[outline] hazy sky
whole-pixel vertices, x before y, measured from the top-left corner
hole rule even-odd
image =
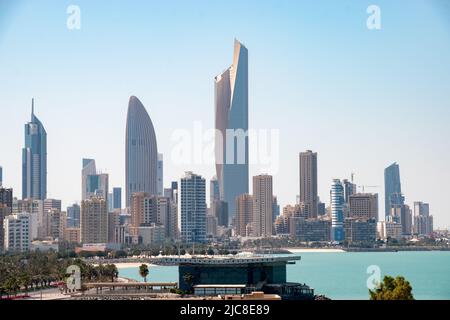
[[[318,152],[319,196],[328,203],[332,178],[348,178],[353,171],[357,185],[380,186],[365,190],[380,193],[380,218],[384,215],[383,169],[394,161],[399,163],[403,191],[409,204],[419,200],[429,202],[436,226],[450,227],[448,196],[450,152],[450,3],[445,0],[399,1],[364,0],[332,1],[184,1],[0,1],[0,118],[1,122],[0,159],[5,185],[13,187],[16,196],[21,196],[21,151],[24,141],[24,123],[30,120],[31,98],[35,96],[35,111],[48,132],[48,197],[63,199],[63,207],[81,198],[81,162],[83,157],[95,158],[99,169],[110,174],[110,186],[123,186],[125,178],[125,123],[129,95],[136,95],[144,104],[154,124],[159,150],[165,157],[164,185],[180,178],[187,169],[209,178],[216,172],[211,164],[177,164],[171,157],[174,146],[173,134],[178,128],[194,132],[194,123],[200,123],[205,129],[214,127],[214,77],[232,64],[233,38],[238,38],[249,49],[249,126],[256,129],[279,129],[279,170],[274,173],[274,191],[282,206],[294,202],[298,189],[298,152],[308,149]],[[370,30],[366,27],[367,7],[373,3],[381,8],[381,30]],[[81,12],[81,30],[69,30],[66,25],[68,5],[79,5]],[[252,165],[250,175],[259,174],[262,168]]]

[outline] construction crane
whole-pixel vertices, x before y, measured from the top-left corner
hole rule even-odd
[[[379,186],[373,186],[365,185],[361,185],[357,187],[362,189],[362,193],[366,192],[365,191],[365,188],[379,188]]]

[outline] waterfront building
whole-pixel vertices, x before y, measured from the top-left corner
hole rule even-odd
[[[228,207],[228,203],[224,201],[220,200],[214,200],[212,208],[212,214],[216,217],[218,222],[218,226],[221,226],[228,227],[228,221],[229,223],[228,214],[229,216]]]
[[[29,251],[31,243],[30,224],[30,213],[18,213],[16,214],[7,215],[4,219],[4,252],[25,252]]]
[[[235,203],[236,197],[249,192],[249,154],[248,150],[249,146],[248,135],[248,52],[247,48],[235,39],[234,48],[233,64],[221,74],[215,77],[215,127],[216,131],[215,142],[215,151],[216,173],[219,186],[220,200],[227,202],[228,206],[229,218],[228,225],[230,224],[235,214]]]
[[[332,232],[331,237],[332,241],[338,242],[342,242],[344,239],[344,225],[343,227],[344,219],[344,212],[343,212],[345,200],[344,197],[344,189],[342,184],[339,179],[334,179],[331,189],[331,208],[332,228]]]
[[[317,153],[312,152],[310,149],[305,152],[301,152],[299,155],[299,184],[300,186],[299,203],[303,202],[308,208],[307,210],[310,214],[309,218],[317,218],[318,200],[318,187],[317,164]]]
[[[331,222],[329,219],[307,218],[307,219],[299,217],[291,217],[289,220],[289,229],[291,236],[303,242],[329,242],[331,239]]]
[[[272,175],[263,174],[262,175],[254,176],[253,179],[253,223],[254,221],[253,230],[253,236],[258,237],[271,237],[273,233],[273,188]]]
[[[165,233],[164,226],[151,223],[153,224],[138,227],[138,244],[147,245],[145,246],[159,245],[163,243],[165,239]]]
[[[191,172],[186,172],[184,177],[181,178],[181,240],[186,243],[205,242],[206,240],[206,205],[205,182],[204,178]]]
[[[378,238],[383,240],[392,239],[400,240],[402,238],[403,234],[402,227],[401,223],[399,223],[391,221],[381,221],[377,223],[377,234]]]
[[[125,161],[126,165],[126,206],[129,208],[132,194],[138,192],[145,192],[153,195],[157,195],[157,182],[158,152],[155,131],[151,120],[147,112],[141,102],[135,96],[131,96],[129,102],[128,107],[126,129],[126,157]]]
[[[243,237],[246,237],[252,235],[248,231],[248,227],[252,225],[253,221],[253,196],[249,194],[241,194],[236,199],[236,204],[235,208],[236,208],[235,224],[236,235]]]
[[[81,201],[81,219],[80,223],[81,235],[81,243],[108,243],[108,217],[107,204],[104,198],[92,197],[89,199]]]
[[[13,189],[11,188],[4,188],[0,187],[0,204],[5,204],[7,207],[12,208],[13,204]]]
[[[32,99],[31,121],[25,124],[25,144],[22,150],[22,199],[31,198],[33,199],[44,200],[47,194],[47,134],[44,127],[38,118],[34,115],[34,99]]]
[[[401,187],[399,167],[398,163],[394,163],[384,169],[385,196],[385,216],[389,216],[393,204],[394,205],[402,205],[403,201],[399,195],[401,195]]]
[[[433,216],[428,213],[430,213],[429,209],[429,205],[430,204],[418,201],[414,203],[414,226],[413,230],[415,235],[425,235],[427,236],[433,233]]]
[[[284,215],[279,215],[276,219],[274,223],[275,233],[278,235],[289,234],[289,217],[288,217]]]
[[[122,189],[119,187],[114,187],[113,190],[112,196],[113,200],[113,204],[112,208],[115,209],[121,209],[122,207],[122,201],[121,203],[122,195]]]
[[[374,219],[378,222],[378,194],[364,193],[357,193],[349,196],[348,200],[349,210],[349,217],[354,218],[359,220],[362,219]]]
[[[377,233],[377,221],[373,218],[366,219],[366,218],[361,219],[354,217],[356,218],[346,218],[344,222],[344,227],[345,241],[350,244],[356,244],[354,243],[365,244],[373,243],[376,241]]]
[[[157,195],[159,196],[163,196],[163,173],[163,154],[159,153],[158,152],[157,169]]]

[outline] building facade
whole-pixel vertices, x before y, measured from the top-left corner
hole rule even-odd
[[[360,219],[374,219],[378,222],[378,194],[364,193],[357,193],[349,196],[348,198],[349,210],[349,214],[351,218]]]
[[[273,233],[273,187],[272,176],[263,174],[263,175],[253,176],[253,222],[254,220],[253,229],[253,236],[258,237],[271,237]]]
[[[401,195],[401,188],[400,175],[399,166],[396,162],[384,169],[385,194],[385,216],[389,215],[391,210],[392,204],[404,204],[400,203],[399,195]]]
[[[236,210],[235,225],[236,235],[243,237],[251,236],[248,232],[249,226],[251,226],[253,222],[253,196],[249,194],[241,194],[236,199]]]
[[[206,242],[206,200],[205,179],[191,172],[186,172],[185,176],[181,180],[181,240],[186,243]]]
[[[305,152],[301,152],[299,155],[299,184],[300,188],[299,199],[299,203],[304,203],[308,208],[308,212],[310,212],[310,218],[317,218],[318,202],[318,187],[317,164],[317,153],[312,152],[310,149]]]
[[[20,213],[8,215],[4,219],[4,252],[26,252],[30,250],[31,241],[30,226],[30,213]]]
[[[93,197],[82,201],[81,206],[81,213],[80,234],[82,243],[108,243],[108,216],[107,205],[106,200],[102,198]]]
[[[344,189],[342,184],[339,179],[334,179],[331,189],[331,210],[332,226],[332,230],[331,237],[332,241],[341,242],[344,240],[344,212],[343,212],[345,200],[344,197]]]

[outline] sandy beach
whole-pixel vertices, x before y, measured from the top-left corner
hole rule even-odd
[[[124,262],[126,263],[120,262],[122,263],[114,263],[118,269],[129,268],[140,268],[138,267],[144,263],[128,262]],[[145,264],[149,267],[156,267],[157,265],[146,263]],[[94,264],[92,265],[96,266],[99,264]]]
[[[314,249],[316,248],[282,248],[292,253],[336,253],[341,253],[346,252],[345,250],[341,249],[320,248]]]

